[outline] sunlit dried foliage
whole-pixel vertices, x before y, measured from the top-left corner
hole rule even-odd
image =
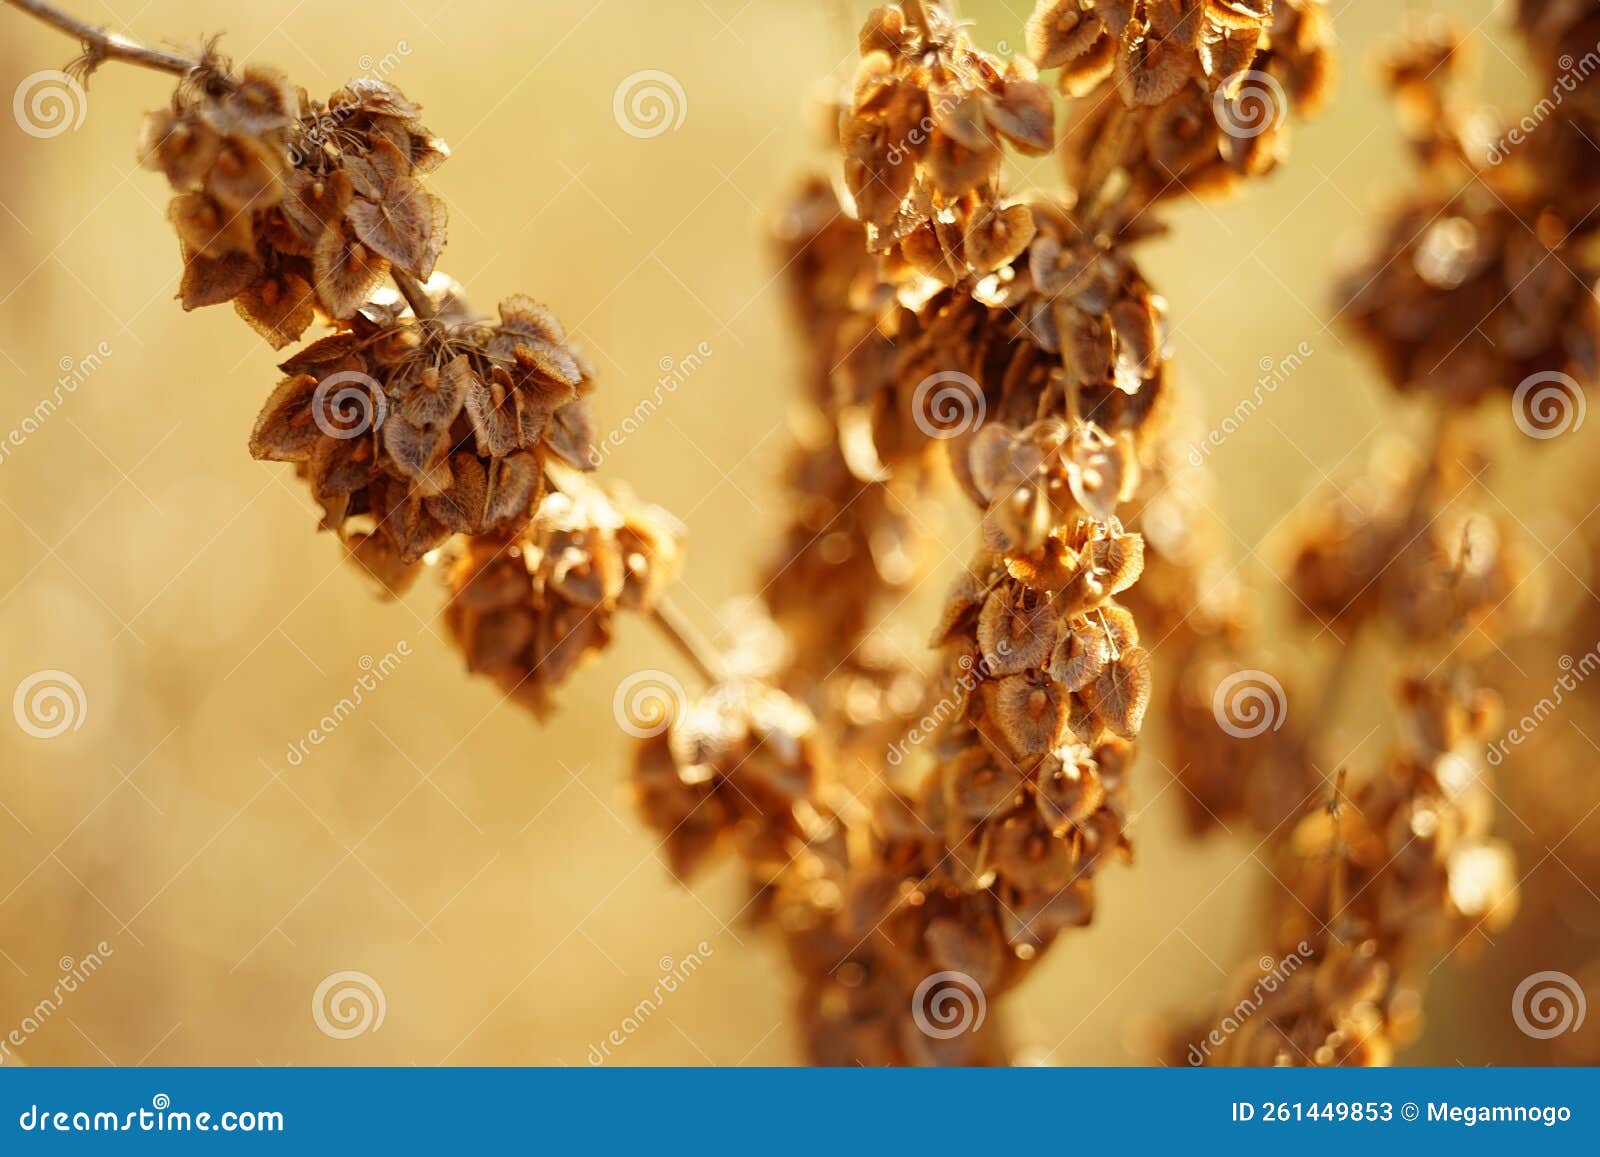
[[[357,78],[322,103],[311,101],[274,69],[251,65],[234,75],[223,60],[208,56],[178,87],[170,107],[147,116],[140,148],[142,163],[165,174],[176,192],[168,214],[179,236],[185,263],[180,297],[186,309],[227,301],[277,349],[298,340],[314,319],[313,304],[331,319],[351,319],[392,267],[426,281],[446,238],[445,206],[418,179],[448,157],[447,148],[420,123],[420,110],[391,85],[374,78]]]
[[[1421,987],[1437,953],[1459,949],[1471,936],[1500,929],[1514,915],[1516,880],[1508,847],[1489,835],[1495,805],[1479,755],[1495,716],[1495,696],[1477,689],[1463,670],[1446,668],[1425,679],[1407,680],[1400,690],[1400,744],[1383,772],[1345,796],[1339,790],[1292,828],[1275,874],[1285,889],[1273,905],[1274,960],[1296,960],[1294,970],[1208,1056],[1216,1064],[1385,1065],[1420,1029]],[[1230,1009],[1259,989],[1259,975],[1246,975],[1220,1005]]]
[[[1322,0],[1040,0],[1028,25],[1029,53],[1041,69],[1058,69],[1061,91],[1077,97],[1063,135],[1061,155],[1083,219],[1095,221],[1112,212],[1123,222],[1136,220],[1150,204],[1165,198],[1227,190],[1239,177],[1267,172],[1286,149],[1290,107],[1306,115],[1318,110],[1330,87],[1330,24]]]
[[[899,261],[951,284],[972,272],[987,272],[1011,260],[1027,243],[1033,231],[1025,208],[1003,203],[998,184],[1004,144],[1028,154],[1046,154],[1053,145],[1054,110],[1049,94],[1026,59],[1003,61],[976,48],[948,8],[937,0],[912,0],[875,9],[860,32],[861,60],[839,131],[845,182],[873,250],[892,251]]]
[[[1406,674],[1397,691],[1398,750],[1382,773],[1328,799],[1325,774],[1304,744],[1296,753],[1324,790],[1280,846],[1280,895],[1268,920],[1274,957],[1309,965],[1262,999],[1260,978],[1246,975],[1218,1007],[1251,1007],[1241,1024],[1212,1014],[1178,1032],[1173,1057],[1227,1064],[1384,1064],[1421,1029],[1422,988],[1438,957],[1471,951],[1513,916],[1520,894],[1510,845],[1490,837],[1495,803],[1485,746],[1500,698],[1472,667],[1489,665],[1502,640],[1525,628],[1536,601],[1515,519],[1472,498],[1489,462],[1458,430],[1473,402],[1509,390],[1519,426],[1537,417],[1515,394],[1530,378],[1561,379],[1573,390],[1593,385],[1596,375],[1594,273],[1584,256],[1599,174],[1570,148],[1572,137],[1595,128],[1590,100],[1575,100],[1508,155],[1456,110],[1448,90],[1463,42],[1450,26],[1430,21],[1408,32],[1381,64],[1423,175],[1423,193],[1395,210],[1379,253],[1339,287],[1341,312],[1397,389],[1422,394],[1436,435],[1424,455],[1386,454],[1369,473],[1312,509],[1297,533],[1288,580],[1304,615],[1343,645],[1323,703],[1335,702],[1356,635],[1378,626]],[[1584,2],[1522,5],[1521,19],[1546,77],[1567,67],[1547,54],[1580,27],[1593,28],[1600,6]],[[1273,811],[1254,816],[1271,838],[1289,816]],[[1208,804],[1226,811],[1244,792],[1216,794]],[[1269,767],[1284,746],[1276,740],[1263,749]],[[1263,761],[1245,763],[1247,781],[1259,778]]]
[[[320,104],[272,70],[251,65],[238,72],[209,52],[182,80],[169,107],[147,117],[139,155],[146,166],[164,173],[177,192],[168,210],[185,260],[180,296],[186,309],[231,300],[242,318],[278,349],[297,341],[318,321],[333,330],[283,361],[284,378],[266,401],[249,440],[254,457],[294,463],[323,511],[321,526],[338,533],[352,557],[393,594],[410,585],[421,562],[458,539],[448,619],[473,671],[493,675],[505,690],[544,714],[552,688],[609,640],[613,610],[649,611],[674,567],[680,531],[663,512],[597,491],[576,472],[594,469],[593,426],[585,397],[593,388],[594,369],[549,308],[521,294],[503,301],[494,322],[473,315],[460,286],[433,268],[446,239],[445,206],[419,180],[448,156],[448,148],[420,122],[420,109],[386,81],[358,77]]]
[[[509,538],[467,537],[448,571],[451,594],[445,618],[472,671],[492,676],[506,692],[543,718],[550,709],[550,689],[560,685],[579,664],[610,644],[616,610],[651,612],[676,573],[683,528],[662,508],[643,504],[616,487],[609,494],[582,479],[556,471],[560,486],[545,494],[523,532]]]
[[[1383,71],[1403,114],[1403,125],[1418,157],[1421,177],[1416,191],[1390,209],[1376,250],[1339,287],[1340,311],[1372,349],[1387,379],[1397,390],[1426,392],[1452,404],[1467,405],[1491,393],[1514,390],[1532,374],[1563,374],[1588,383],[1600,372],[1600,311],[1591,289],[1599,275],[1590,244],[1597,226],[1593,191],[1600,180],[1593,143],[1600,131],[1600,110],[1584,99],[1564,101],[1521,144],[1493,136],[1505,130],[1472,121],[1452,98],[1452,83],[1464,50],[1456,31],[1433,23],[1395,49]],[[1547,6],[1546,19],[1529,18],[1548,34],[1557,8],[1573,16],[1587,5]],[[1559,68],[1554,58],[1541,59],[1541,71],[1554,78]]]
[[[1025,149],[1043,144],[1013,114],[1040,102],[1031,72],[974,51],[946,4],[919,1],[877,9],[862,28],[863,61],[839,126],[845,184],[871,264],[847,246],[853,226],[834,223],[822,184],[808,185],[786,223],[787,237],[805,236],[806,275],[795,280],[797,318],[828,355],[813,388],[838,437],[803,448],[796,474],[828,474],[841,460],[863,486],[918,479],[943,461],[980,512],[982,550],[952,591],[932,640],[942,655],[926,698],[956,705],[917,762],[932,759],[927,771],[877,791],[868,819],[848,818],[843,862],[816,840],[792,845],[796,863],[774,887],[770,906],[804,978],[799,1002],[812,1058],[826,1063],[991,1062],[1005,1058],[998,1028],[946,1038],[918,1030],[919,985],[942,971],[966,974],[991,998],[1007,992],[1061,931],[1090,921],[1094,873],[1104,861],[1128,859],[1126,773],[1152,692],[1151,661],[1121,594],[1134,592],[1144,564],[1144,540],[1122,524],[1123,507],[1139,489],[1143,461],[1155,460],[1168,387],[1163,301],[1142,278],[1129,246],[1161,226],[1144,212],[1172,179],[1154,171],[1142,133],[1102,133],[1092,162],[1076,165],[1068,142],[1069,199],[1008,198],[998,176],[1003,142]],[[1221,91],[1228,73],[1322,52],[1319,7],[1223,27],[1197,12],[1139,10],[1136,34],[1131,6],[1112,42],[1128,49],[1122,62],[1067,84],[1085,98],[1068,115],[1105,103],[1138,108],[1130,124],[1167,105],[1192,77],[1198,93]],[[1029,41],[1043,66],[1060,66],[1044,25],[1066,17],[1041,5]],[[1196,37],[1179,64],[1154,60],[1165,32]],[[873,510],[867,506],[844,522],[856,542],[874,542]],[[860,566],[861,551],[841,551],[832,571],[842,578]],[[1291,89],[1311,98],[1320,56]],[[865,621],[851,619],[847,639],[859,637]],[[1218,126],[1207,96],[1206,125]]]
[[[890,292],[866,248],[863,226],[843,214],[831,183],[818,178],[806,182],[783,208],[774,230],[796,329],[804,335],[806,402],[794,422],[796,441],[786,471],[789,517],[761,586],[763,599],[792,642],[787,678],[796,694],[805,694],[845,662],[874,625],[885,598],[909,585],[922,571],[925,489],[923,471],[890,472],[880,459],[872,428],[871,394],[861,400],[835,385],[843,363],[866,364],[887,345],[877,334],[872,314],[859,306]],[[818,598],[816,592],[832,584],[851,593],[850,598]]]
[[[611,642],[617,610],[641,613],[692,659],[705,688],[666,706],[635,752],[630,792],[680,878],[731,852],[748,879],[751,914],[785,941],[808,1059],[822,1064],[1003,1063],[1009,1059],[1000,1010],[959,1032],[929,1032],[928,981],[958,974],[992,1002],[1016,987],[1047,948],[1094,917],[1098,870],[1133,858],[1128,778],[1147,712],[1164,716],[1192,830],[1243,820],[1265,834],[1279,882],[1266,941],[1305,966],[1207,1059],[1223,1063],[1384,1063],[1419,1027],[1419,968],[1510,916],[1517,898],[1510,853],[1491,836],[1493,797],[1479,756],[1495,702],[1468,664],[1518,619],[1526,563],[1504,516],[1473,501],[1488,461],[1458,429],[1466,405],[1538,371],[1594,378],[1597,328],[1587,252],[1598,169],[1576,142],[1600,127],[1592,101],[1572,101],[1522,150],[1494,160],[1447,91],[1460,39],[1437,25],[1412,34],[1383,65],[1425,180],[1391,216],[1380,249],[1343,284],[1340,309],[1398,389],[1423,394],[1436,435],[1422,453],[1382,453],[1367,476],[1330,491],[1294,530],[1287,584],[1307,629],[1341,641],[1380,632],[1402,666],[1393,757],[1349,789],[1318,748],[1350,668],[1333,663],[1316,714],[1245,738],[1218,728],[1214,694],[1258,653],[1258,611],[1205,527],[1204,478],[1178,460],[1166,304],[1139,268],[1137,243],[1162,232],[1165,206],[1266,173],[1287,153],[1289,115],[1314,113],[1329,89],[1332,32],[1322,0],[1040,0],[1025,29],[1027,58],[983,52],[946,0],[903,0],[874,9],[859,32],[860,61],[831,135],[837,178],[812,177],[783,209],[775,233],[802,350],[802,390],[776,552],[729,650],[713,654],[680,626],[665,597],[680,562],[682,527],[659,507],[593,481],[592,368],[548,308],[516,295],[485,320],[435,266],[445,241],[445,209],[420,179],[449,155],[408,99],[386,82],[358,79],[319,104],[269,68],[234,69],[212,50],[187,63],[170,106],[148,118],[140,158],[171,181],[185,309],[226,301],[277,350],[322,324],[332,331],[290,356],[249,440],[255,457],[293,463],[353,558],[396,593],[428,562],[445,561],[448,629],[469,665],[542,718],[572,670]],[[934,623],[925,671],[894,646],[882,618],[924,570],[925,512],[949,483],[970,501],[978,546]],[[1568,44],[1594,39],[1594,3],[1524,3],[1519,19],[1546,72]],[[1060,158],[1065,192],[1012,194],[1002,179],[1007,152]],[[1187,1046],[1211,1027],[1199,1019],[1173,1036]]]

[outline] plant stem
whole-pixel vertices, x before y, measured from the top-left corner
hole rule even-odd
[[[437,310],[422,284],[409,274],[397,268],[391,267],[391,276],[402,295],[407,301],[418,320],[422,322],[431,322],[437,317]]]
[[[86,53],[86,64],[89,71],[105,60],[117,60],[184,77],[201,65],[199,60],[154,49],[74,17],[41,0],[4,0],[8,4],[73,37],[83,45]]]
[[[722,662],[715,649],[669,600],[663,597],[651,613],[650,618],[667,639],[698,672],[707,683],[713,685],[723,682],[727,676]]]

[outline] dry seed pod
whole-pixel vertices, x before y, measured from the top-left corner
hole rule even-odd
[[[1111,0],[1040,0],[1028,25],[1029,54],[1041,69],[1058,68],[1061,91],[1078,100],[1069,111],[1062,152],[1068,178],[1089,210],[1132,221],[1141,207],[1170,196],[1225,191],[1240,177],[1270,170],[1285,149],[1288,111],[1315,114],[1329,88],[1331,31],[1322,0],[1257,0],[1193,3],[1182,0],[1148,0],[1138,4]],[[1095,205],[1112,173],[1120,173],[1119,207]]]
[[[1004,143],[1033,156],[1049,152],[1053,142],[1053,106],[1026,60],[1004,62],[976,48],[942,0],[909,0],[873,10],[861,32],[862,55],[848,108],[841,113],[839,139],[845,161],[844,180],[874,250],[900,249],[902,256],[928,276],[954,283],[971,270],[986,271],[1007,262],[1026,242],[1032,227],[1026,211],[998,202],[998,173]]]
[[[1266,992],[1246,977],[1222,1007],[1250,1008],[1245,1030],[1195,1050],[1207,1064],[1385,1065],[1419,1028],[1413,987],[1425,978],[1436,954],[1463,949],[1477,929],[1501,929],[1516,910],[1517,881],[1507,847],[1487,834],[1492,798],[1479,752],[1493,717],[1491,706],[1460,669],[1404,682],[1399,706],[1406,740],[1395,754],[1386,773],[1307,813],[1293,832],[1278,875],[1292,892],[1280,902],[1277,962],[1292,962],[1293,977]]]
[[[251,435],[251,454],[262,459],[295,462],[324,511],[323,527],[339,531],[347,541],[361,533],[368,558],[386,547],[398,568],[414,564],[455,534],[513,537],[531,519],[552,471],[592,468],[592,424],[583,395],[593,388],[589,369],[547,309],[523,296],[502,303],[500,323],[420,321],[382,303],[365,306],[344,330],[296,352],[281,368],[288,374],[268,400]]]
[[[676,705],[675,717],[655,735],[641,742],[632,771],[635,802],[646,822],[662,836],[667,860],[679,878],[688,878],[723,841],[733,842],[756,882],[766,884],[789,867],[802,843],[825,836],[828,823],[807,802],[815,794],[823,762],[810,712],[781,692],[751,679],[717,685],[701,697]]]
[[[557,475],[560,487],[545,495],[528,527],[515,537],[470,537],[449,569],[450,600],[444,618],[471,671],[487,675],[541,718],[550,711],[550,691],[610,641],[616,611],[650,612],[677,570],[682,528],[665,510],[640,503],[619,488],[607,493],[571,474]]]
[[[278,349],[299,339],[314,318],[311,305],[330,319],[351,319],[392,267],[423,281],[429,277],[445,237],[445,207],[415,179],[438,164],[448,150],[421,125],[416,108],[388,83],[370,78],[353,81],[324,104],[305,100],[277,71],[251,66],[236,76],[208,60],[178,88],[170,107],[148,116],[139,152],[143,164],[164,173],[177,192],[171,212],[186,262],[180,295],[187,309],[233,299],[240,314]]]

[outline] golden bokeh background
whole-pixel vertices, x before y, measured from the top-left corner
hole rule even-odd
[[[111,350],[53,414],[0,461],[0,693],[51,668],[72,674],[86,695],[80,729],[37,740],[0,713],[0,1040],[50,993],[62,968],[107,944],[103,967],[13,1052],[27,1064],[579,1064],[656,984],[662,965],[709,945],[704,967],[618,1048],[613,1064],[789,1064],[799,1056],[780,951],[738,919],[744,896],[731,869],[684,889],[671,882],[621,790],[630,742],[612,722],[612,690],[631,671],[677,661],[640,622],[624,622],[614,649],[563,691],[561,716],[540,727],[487,682],[469,679],[443,633],[437,583],[385,604],[341,557],[288,468],[251,461],[244,444],[278,360],[226,307],[185,315],[174,300],[179,267],[161,179],[134,164],[139,114],[165,102],[168,78],[115,64],[94,75],[81,128],[41,140],[0,119],[0,436],[19,427],[68,364]],[[677,599],[709,633],[752,583],[781,515],[779,483],[799,365],[766,226],[795,177],[820,160],[806,110],[821,81],[846,77],[864,5],[763,0],[403,0],[378,8],[188,0],[71,0],[76,13],[146,40],[190,46],[218,31],[234,58],[275,63],[318,96],[361,71],[387,72],[455,151],[429,183],[451,208],[446,268],[483,308],[518,290],[550,303],[599,364],[599,426],[613,428],[673,363],[705,343],[712,355],[604,468],[684,518],[691,548]],[[1331,0],[1344,57],[1335,102],[1318,122],[1296,127],[1290,162],[1229,204],[1184,206],[1144,256],[1147,274],[1171,302],[1178,377],[1200,421],[1213,425],[1255,384],[1259,362],[1311,345],[1306,365],[1212,458],[1225,545],[1265,600],[1278,600],[1279,523],[1329,474],[1357,469],[1385,433],[1413,425],[1329,321],[1329,282],[1360,254],[1376,208],[1408,179],[1401,145],[1366,62],[1400,14],[1378,0]],[[1136,777],[1138,864],[1104,874],[1097,924],[1061,942],[1010,1006],[1016,1036],[1036,1059],[1061,1064],[1143,1063],[1159,1016],[1194,1009],[1257,950],[1253,918],[1267,878],[1246,834],[1190,842],[1156,742]],[[1431,1032],[1406,1060],[1469,1063],[1551,1060],[1509,1027],[1509,985],[1526,972],[1516,924],[1483,959],[1433,975]],[[1553,547],[1588,506],[1584,436],[1531,445],[1498,413],[1483,422],[1504,461],[1499,491]],[[1484,99],[1509,110],[1533,91],[1505,12],[1482,0],[1436,4],[1475,27]],[[385,995],[382,1028],[347,1040],[320,1032],[311,1011],[318,983],[345,969],[369,974]],[[646,68],[671,73],[684,92],[682,125],[648,140],[619,129],[612,100],[621,79]],[[18,13],[0,10],[0,94],[71,57],[71,45]],[[361,709],[296,767],[286,754],[380,657],[410,649]],[[1382,673],[1352,703],[1331,743],[1369,770],[1384,752]],[[902,615],[916,640],[948,572],[972,547],[969,512],[955,505],[939,530],[947,561]],[[980,44],[1019,43],[1028,0],[971,0]],[[1583,567],[1573,538],[1542,568],[1558,587]],[[1328,658],[1287,635],[1273,643],[1287,670]],[[1535,855],[1526,889],[1573,873]],[[1054,184],[1048,159],[1019,172],[1028,183]]]

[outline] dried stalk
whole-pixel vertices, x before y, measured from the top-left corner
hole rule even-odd
[[[1269,914],[1276,957],[1302,969],[1280,987],[1246,975],[1222,1006],[1251,1009],[1245,1021],[1194,1025],[1182,1041],[1189,1063],[1383,1064],[1419,1031],[1423,969],[1440,953],[1461,950],[1481,932],[1501,927],[1516,909],[1518,888],[1508,847],[1488,834],[1494,799],[1482,753],[1498,697],[1481,688],[1462,649],[1475,632],[1492,632],[1519,618],[1515,597],[1526,578],[1509,528],[1491,515],[1460,510],[1487,464],[1453,435],[1462,413],[1493,391],[1513,389],[1512,410],[1523,432],[1539,436],[1527,384],[1553,379],[1574,390],[1593,378],[1600,351],[1600,312],[1589,295],[1564,292],[1568,280],[1590,283],[1590,270],[1565,270],[1595,227],[1572,213],[1596,187],[1587,155],[1574,156],[1569,146],[1600,126],[1584,101],[1561,113],[1522,156],[1474,158],[1447,89],[1460,38],[1437,24],[1404,41],[1385,62],[1385,73],[1408,119],[1408,135],[1426,170],[1427,205],[1404,205],[1390,229],[1388,248],[1350,278],[1340,294],[1355,331],[1377,351],[1393,386],[1424,395],[1432,416],[1432,443],[1395,492],[1393,474],[1375,479],[1376,507],[1321,515],[1302,544],[1293,576],[1298,595],[1324,620],[1357,629],[1379,619],[1401,640],[1392,657],[1416,670],[1400,685],[1400,741],[1385,773],[1302,818],[1277,853],[1284,892]],[[1495,283],[1528,247],[1554,259],[1554,294],[1525,326]],[[1564,30],[1549,23],[1577,19],[1577,6],[1540,16],[1541,32],[1559,44]],[[1541,279],[1530,273],[1518,292],[1539,295]],[[1355,563],[1359,554],[1382,563],[1376,574]],[[1582,402],[1566,392],[1557,408]]]
[[[5,0],[5,2],[79,41],[85,50],[82,66],[86,72],[91,72],[103,62],[118,61],[185,77],[201,65],[199,60],[151,48],[74,17],[41,0]]]

